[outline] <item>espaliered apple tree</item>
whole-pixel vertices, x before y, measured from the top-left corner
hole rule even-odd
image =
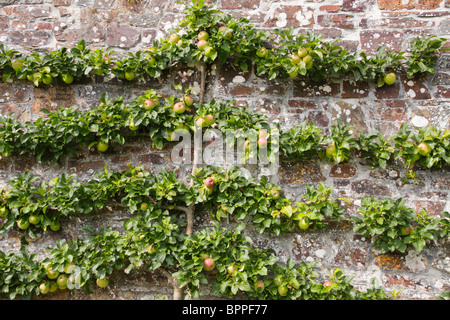
[[[315,187],[307,184],[302,200],[294,203],[284,196],[282,189],[263,178],[258,181],[242,177],[239,168],[199,167],[199,148],[195,151],[191,174],[186,181],[178,180],[174,171],[153,174],[139,167],[130,166],[129,170],[114,172],[106,170],[90,181],[82,183],[73,176],[62,175],[48,182],[28,174],[19,175],[0,193],[0,215],[6,219],[0,229],[22,231],[22,250],[18,253],[0,253],[0,286],[4,295],[11,299],[66,290],[82,289],[89,294],[93,285],[103,289],[109,285],[109,278],[115,271],[128,273],[141,268],[162,272],[174,286],[174,299],[201,297],[202,284],[211,283],[215,293],[261,299],[385,299],[389,296],[376,283],[364,293],[350,285],[351,279],[336,268],[325,282],[318,282],[313,262],[279,261],[272,249],[260,249],[243,233],[248,224],[261,233],[309,232],[318,228],[326,228],[329,222],[344,219],[344,210],[339,201],[348,202],[345,198],[333,199],[331,189],[320,183]],[[177,129],[195,132],[216,128],[222,132],[233,131],[232,142],[243,139],[241,164],[247,163],[254,155],[252,150],[266,150],[270,161],[277,150],[286,158],[310,158],[316,155],[337,164],[349,160],[353,150],[361,150],[372,165],[384,167],[393,158],[402,159],[410,169],[416,161],[430,168],[449,164],[449,134],[425,127],[415,134],[402,125],[399,135],[386,139],[374,133],[362,135],[359,141],[341,121],[330,127],[330,137],[326,137],[313,123],[303,123],[286,131],[270,126],[265,116],[249,108],[232,107],[233,101],[204,101],[206,68],[212,63],[233,63],[246,71],[253,63],[258,75],[267,75],[269,80],[281,77],[302,78],[316,82],[351,74],[357,80],[375,80],[379,86],[393,84],[397,78],[394,72],[407,70],[408,77],[434,71],[435,54],[443,47],[444,39],[418,38],[412,42],[410,53],[389,51],[380,46],[375,57],[367,57],[365,53],[350,53],[310,32],[305,35],[295,35],[291,29],[278,31],[279,42],[275,42],[269,34],[257,30],[245,19],[235,19],[197,1],[187,8],[179,29],[169,30],[172,34],[143,52],[130,53],[122,60],[113,59],[113,51],[87,49],[83,40],[75,47],[42,54],[35,52],[25,58],[17,51],[0,46],[0,68],[3,80],[26,79],[37,85],[51,85],[55,79],[68,85],[85,77],[114,75],[128,83],[134,83],[145,77],[156,78],[176,63],[200,63],[201,77],[199,101],[194,101],[187,90],[178,96],[164,97],[152,89],[127,104],[122,97],[112,100],[104,93],[98,106],[84,113],[74,107],[47,113],[36,121],[22,124],[7,117],[0,117],[0,151],[3,158],[31,153],[41,161],[59,162],[63,157],[75,155],[80,146],[95,147],[98,153],[110,152],[115,147],[125,144],[128,135],[147,133],[154,146],[160,148],[175,139]],[[449,216],[430,218],[424,211],[415,219],[400,199],[393,203],[364,199],[361,211],[365,218],[354,221],[354,230],[374,239],[374,246],[385,251],[404,251],[410,243],[418,252],[429,242],[449,235]],[[57,242],[56,247],[49,248],[49,256],[40,261],[26,250],[27,235],[37,239],[40,230],[58,232],[69,215],[99,213],[111,201],[118,203],[130,212],[121,233],[109,227],[96,231],[88,227],[86,237]],[[212,227],[194,229],[194,215],[203,211],[208,212]],[[254,149],[244,130],[254,130],[256,144]],[[235,225],[232,231],[222,226],[225,220]],[[279,142],[272,138],[279,133]]]

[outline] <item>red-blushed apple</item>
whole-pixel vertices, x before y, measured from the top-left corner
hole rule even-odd
[[[203,264],[203,268],[207,271],[212,271],[215,267],[215,263],[213,259],[209,258],[208,258],[204,260]]]
[[[265,286],[263,281],[259,280],[257,282],[256,280],[255,286],[255,290],[256,292],[260,293],[264,290]]]
[[[168,42],[172,44],[173,44],[177,43],[180,39],[178,35],[176,34],[172,34],[169,38]]]
[[[146,99],[144,102],[144,109],[148,111],[152,110],[156,105],[156,103],[154,99]]]
[[[272,188],[271,193],[273,199],[278,199],[280,195],[279,191],[277,189],[273,189]]]
[[[205,51],[206,47],[208,47],[208,42],[205,40],[201,40],[197,42],[197,47],[198,49],[203,51],[204,49]]]
[[[212,188],[214,185],[214,179],[210,177],[209,177],[205,179],[204,182],[205,187],[210,188]]]
[[[213,115],[209,114],[205,116],[205,121],[206,125],[210,125],[214,124],[215,120],[215,117]]]
[[[189,96],[185,96],[184,98],[184,102],[187,107],[188,105],[188,107],[192,105],[194,101],[193,102],[193,98]]]
[[[258,145],[260,149],[264,149],[267,148],[268,142],[267,138],[260,137],[258,140]]]
[[[332,282],[328,280],[329,281],[325,281],[323,284],[324,287],[332,286],[334,284]]]
[[[174,104],[173,109],[177,114],[183,114],[181,113],[185,112],[186,108],[185,104],[182,102],[178,102]]]
[[[202,117],[198,117],[200,118],[197,118],[196,122],[196,126],[199,128],[201,128],[205,127],[206,123],[204,118]]]

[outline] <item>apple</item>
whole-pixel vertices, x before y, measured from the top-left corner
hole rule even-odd
[[[278,199],[280,195],[279,191],[275,189],[273,189],[272,188],[271,193],[273,199]]]
[[[63,73],[62,76],[62,80],[67,84],[71,84],[73,82],[74,78],[70,73]]]
[[[185,96],[184,98],[184,102],[187,107],[188,105],[188,107],[192,105],[194,101],[193,102],[193,98],[189,96]]]
[[[152,67],[154,67],[156,64],[156,59],[154,58],[155,57],[149,56],[147,58],[149,66]]]
[[[298,71],[295,71],[288,73],[289,77],[294,78],[298,76]]]
[[[132,71],[127,71],[129,70],[125,71],[125,78],[129,81],[133,80],[135,76],[135,73]]]
[[[0,217],[6,217],[8,213],[8,209],[6,207],[2,206],[1,208],[0,206]]]
[[[173,44],[177,43],[180,39],[178,35],[179,34],[173,34],[171,35],[170,36],[168,42],[172,44]]]
[[[52,221],[50,225],[50,229],[53,231],[58,231],[60,228],[60,222],[55,220],[53,221]]]
[[[205,121],[206,125],[210,125],[214,124],[215,120],[215,117],[213,115],[209,114],[207,115],[206,115],[204,119],[205,119]]]
[[[96,280],[96,284],[101,288],[106,288],[104,287],[108,286],[109,282],[106,278],[101,278],[100,280],[100,278]]]
[[[212,271],[215,267],[215,263],[213,259],[209,258],[208,258],[204,260],[203,264],[203,268],[207,271]]]
[[[396,79],[396,77],[395,73],[391,72],[389,73],[385,75],[384,75],[383,79],[384,81],[387,85],[391,85],[395,83]]]
[[[305,48],[301,48],[299,49],[298,50],[298,55],[300,58],[304,58],[307,54],[308,56],[308,50]]]
[[[64,272],[67,274],[71,274],[75,268],[75,263],[71,262],[69,262],[65,264],[64,268]]]
[[[41,294],[47,294],[49,292],[50,288],[48,283],[46,281],[45,283],[41,283],[39,286],[39,291],[40,289]]]
[[[209,196],[210,195],[212,194],[214,190],[213,187],[205,187],[206,192]]]
[[[310,224],[306,222],[305,219],[300,219],[298,224],[300,229],[304,230],[308,229],[309,225]]]
[[[186,109],[186,107],[184,103],[182,102],[178,102],[174,104],[173,109],[176,114],[182,114]]]
[[[313,60],[311,55],[307,54],[309,55],[307,55],[301,59],[306,63],[304,64],[306,64],[310,62],[312,62],[312,60]]]
[[[262,47],[258,49],[256,53],[258,57],[259,57],[263,58],[267,56],[268,52],[267,48],[263,47]]]
[[[227,271],[229,274],[233,274],[236,270],[237,272],[237,268],[236,265],[235,266],[234,264],[229,266],[227,267]]]
[[[324,287],[332,286],[334,284],[332,282],[328,280],[329,281],[325,281],[323,284]]]
[[[404,235],[405,236],[410,234],[411,233],[411,229],[406,227],[405,227],[401,229],[401,235]]]
[[[260,137],[258,140],[258,144],[259,148],[263,149],[267,148],[268,142],[267,138],[264,137]]]
[[[209,34],[205,31],[200,31],[197,36],[198,40],[208,40],[209,36]]]
[[[291,62],[294,64],[298,64],[301,60],[300,56],[296,54],[292,54],[291,57]]]
[[[105,152],[107,151],[109,147],[108,143],[102,142],[104,141],[99,141],[97,144],[97,151],[101,153]]]
[[[148,204],[144,202],[142,204],[141,202],[140,208],[142,211],[146,211],[148,208]]]
[[[259,132],[259,137],[262,138],[266,138],[268,137],[268,133],[266,129],[260,129]]]
[[[213,57],[215,51],[214,51],[213,47],[209,47],[205,48],[205,56],[211,58]]]
[[[249,150],[250,148],[250,141],[248,140],[247,139],[244,143],[244,148],[245,150]]]
[[[334,155],[336,151],[336,147],[334,143],[330,144],[329,144],[326,149],[326,155],[328,158],[332,158]]]
[[[146,99],[144,102],[144,109],[148,111],[152,110],[156,105],[155,100],[153,99]]]
[[[206,124],[205,119],[201,117],[200,117],[198,118],[197,118],[196,122],[196,126],[200,128],[203,128]]]
[[[48,287],[49,285],[49,292],[51,293],[55,292],[58,288],[58,286],[56,282],[54,281],[50,281]]]
[[[25,230],[29,227],[30,223],[29,223],[28,219],[23,218],[18,221],[17,220],[17,225],[20,229]]]
[[[140,126],[135,125],[132,121],[131,123],[130,121],[129,128],[131,131],[137,131],[139,127]]]
[[[203,51],[204,50],[208,47],[208,42],[205,40],[201,40],[197,42],[197,47],[198,49]]]
[[[47,85],[51,84],[53,81],[53,77],[51,75],[47,74],[45,75],[44,75],[43,79],[43,83]]]
[[[278,275],[274,278],[273,282],[274,280],[274,285],[278,287],[282,284],[283,279],[282,275]]]
[[[265,286],[263,281],[259,280],[255,283],[255,291],[259,293],[260,293],[264,290]]]
[[[29,220],[30,223],[35,225],[39,223],[41,219],[40,218],[39,216],[35,215],[31,215],[28,220]]]
[[[204,182],[204,186],[208,188],[212,188],[214,185],[214,179],[210,177],[209,177],[205,179]]]
[[[282,285],[280,285],[277,290],[280,296],[286,296],[288,292],[288,288],[286,286]]]
[[[289,284],[296,289],[299,289],[300,288],[300,284],[299,281],[295,278],[291,279],[291,281],[290,279]]]
[[[424,142],[422,142],[418,145],[419,153],[420,155],[424,156],[428,155],[431,151],[431,150],[428,144]]]
[[[60,274],[59,271],[51,269],[53,268],[51,267],[50,266],[47,270],[47,276],[48,278],[53,280],[58,278]]]
[[[60,274],[57,279],[56,282],[56,283],[60,289],[64,289],[67,288],[67,282],[68,278],[67,275],[63,274]]]
[[[232,30],[225,26],[221,26],[218,30],[218,33],[224,35],[222,36],[226,39],[230,39],[232,35]]]

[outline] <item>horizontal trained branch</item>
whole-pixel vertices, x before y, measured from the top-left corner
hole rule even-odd
[[[306,35],[295,34],[293,28],[264,32],[258,29],[245,18],[236,18],[201,3],[194,3],[187,7],[179,28],[169,30],[173,33],[167,38],[154,41],[151,47],[144,51],[130,52],[124,57],[117,57],[111,48],[101,49],[90,49],[86,47],[86,40],[81,40],[74,48],[65,48],[45,53],[35,52],[25,56],[15,49],[8,49],[1,43],[0,48],[0,71],[3,81],[10,82],[15,78],[33,82],[35,86],[50,85],[55,82],[71,84],[93,76],[109,77],[114,76],[125,81],[135,81],[145,78],[158,78],[166,71],[177,64],[202,63],[224,63],[231,59],[233,64],[246,71],[254,64],[257,75],[266,76],[270,79],[303,77],[303,79],[315,82],[351,76],[356,80],[375,80],[378,86],[394,84],[398,72],[406,73],[409,79],[418,74],[431,74],[435,73],[436,54],[442,50],[447,39],[434,36],[421,36],[413,40],[406,51],[400,52],[386,50],[386,46],[380,46],[377,50],[375,56],[369,56],[364,52],[349,52],[335,43],[340,39],[327,42],[321,39],[322,35],[317,35],[310,31]]]

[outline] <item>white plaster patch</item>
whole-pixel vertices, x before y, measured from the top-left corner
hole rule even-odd
[[[239,76],[235,76],[232,81],[234,83],[241,83],[245,82],[245,78],[243,76],[237,75]]]
[[[411,124],[417,127],[424,127],[428,125],[429,121],[425,118],[421,116],[416,116],[411,120]]]

